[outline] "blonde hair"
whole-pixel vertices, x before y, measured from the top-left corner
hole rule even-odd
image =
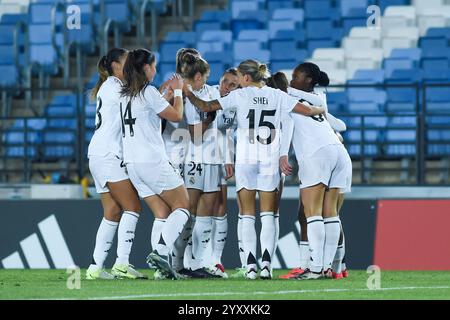
[[[268,68],[266,64],[261,63],[257,60],[250,59],[248,60],[241,62],[237,68],[239,72],[243,75],[249,75],[255,83],[256,82],[264,81],[271,76]]]

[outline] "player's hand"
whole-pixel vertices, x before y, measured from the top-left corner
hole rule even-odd
[[[191,85],[190,85],[186,82],[184,82],[183,90],[183,94],[186,96],[190,96],[188,95],[192,94],[192,89]]]
[[[225,179],[227,180],[231,178],[234,174],[234,169],[232,164],[225,164],[225,168],[226,174]]]
[[[280,157],[279,162],[280,168],[282,172],[283,173],[287,176],[290,176],[292,173],[292,166],[289,164],[288,157],[287,155]]]
[[[174,90],[179,89],[183,89],[184,85],[184,80],[180,77],[174,77],[174,78],[170,80],[171,84],[171,88]]]

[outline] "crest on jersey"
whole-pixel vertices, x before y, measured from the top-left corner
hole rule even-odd
[[[189,180],[190,184],[193,184],[191,185],[195,184],[195,178],[194,177],[190,177]]]

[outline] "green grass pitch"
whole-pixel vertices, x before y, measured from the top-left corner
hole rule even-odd
[[[338,280],[325,279],[304,281],[275,279],[269,280],[220,279],[208,280],[166,280],[162,281],[146,280],[84,280],[84,274],[85,270],[81,270],[81,276],[80,289],[67,289],[68,275],[65,270],[0,270],[0,299],[105,299],[200,300],[218,299],[223,300],[257,299],[268,300],[279,299],[283,300],[300,299],[450,299],[450,272],[442,271],[427,271],[421,272],[399,271],[381,271],[380,290],[368,290],[367,285],[367,280],[370,275],[363,271],[351,270],[349,278]],[[275,277],[286,272],[283,270],[276,270]],[[143,270],[147,275],[152,276],[152,270]],[[227,270],[229,274],[234,270]]]

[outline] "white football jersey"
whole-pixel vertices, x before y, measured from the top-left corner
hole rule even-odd
[[[292,142],[297,158],[311,156],[314,152],[327,145],[341,144],[326,118],[323,114],[309,117],[294,113],[291,113],[290,116],[294,123],[294,132]],[[288,93],[302,103],[306,105],[315,106],[325,106],[323,99],[315,93],[310,93],[292,88],[288,88]]]
[[[209,126],[203,135],[203,139],[198,141],[190,141],[189,150],[186,159],[186,163],[192,161],[197,163],[212,164],[221,164],[223,163],[219,147],[217,121],[217,117]],[[206,119],[206,113],[201,111],[188,100],[187,99],[185,107],[186,125],[196,125],[202,122],[202,119]],[[205,101],[211,101],[220,98],[220,92],[215,88],[205,84],[199,91],[192,91],[195,96]]]
[[[282,114],[288,114],[297,104],[298,100],[291,97],[283,91],[265,86],[261,88],[255,87],[248,87],[232,91],[226,96],[218,100],[224,112],[227,112],[232,109],[236,110],[237,134],[236,157],[236,163],[253,163],[257,161],[267,162],[278,161],[280,146],[280,121]]]
[[[189,148],[190,139],[190,135],[186,125],[185,117],[179,122],[166,121],[165,127],[162,135],[165,146],[167,156],[172,164],[181,164],[185,162],[186,153]]]
[[[120,92],[122,88],[122,82],[117,77],[109,76],[101,86],[97,94],[97,104],[95,122],[95,131],[88,147],[88,156],[104,156],[111,153],[122,159],[122,145],[121,140],[122,136],[121,129],[120,104],[122,100],[120,97]]]
[[[121,106],[122,126],[122,131],[123,153],[124,163],[159,163],[164,160],[168,160],[161,132],[161,119],[158,114],[167,108],[169,104],[154,86],[148,85],[141,94],[131,99],[127,98]],[[151,168],[149,168],[149,174],[151,174]]]

